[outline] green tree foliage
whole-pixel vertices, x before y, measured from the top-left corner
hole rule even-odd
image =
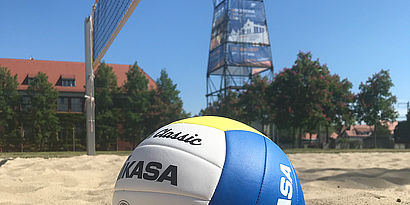
[[[332,84],[331,88],[332,92],[333,90],[332,105],[334,105],[334,112],[331,113],[332,118],[337,128],[341,129],[343,125],[347,126],[353,123],[354,118],[353,117],[353,110],[352,106],[351,106],[354,101],[354,94],[351,92],[352,84],[348,79],[338,80],[340,79],[338,75],[334,75],[335,84]]]
[[[11,72],[6,68],[0,66],[0,146],[9,146],[10,143],[15,145],[19,144],[17,140],[20,137],[18,125],[18,110],[20,99],[19,92],[18,94],[17,88],[18,84],[17,80],[17,76],[12,76]]]
[[[330,127],[340,133],[343,127],[350,126],[353,122],[353,113],[352,104],[354,101],[354,95],[351,91],[352,83],[346,79],[340,80],[340,77],[336,74],[332,75],[327,75],[323,76],[320,80],[324,82],[327,88],[324,91],[326,95],[327,101],[323,106],[323,111],[322,115],[325,114],[325,120],[321,122],[326,128],[326,143],[330,142],[329,141],[329,127]]]
[[[351,83],[345,79],[341,81],[337,75],[331,75],[326,65],[321,65],[319,60],[312,60],[312,56],[310,52],[306,53],[300,52],[294,65],[290,69],[286,68],[276,76],[274,80],[268,89],[268,98],[271,107],[273,119],[276,125],[282,129],[293,129],[293,135],[296,136],[296,131],[299,130],[299,147],[301,144],[302,129],[312,133],[316,132],[318,125],[322,124],[329,126],[336,122],[347,121],[350,115],[349,104],[352,98],[351,90]]]
[[[379,137],[388,137],[392,136],[392,135],[388,127],[388,125],[382,124],[378,126],[376,131],[377,133],[375,134]]]
[[[86,121],[84,113],[71,113],[61,112],[56,114],[59,120],[60,124],[59,139],[59,143],[58,150],[71,151],[75,149],[75,151],[81,150],[85,150],[86,141],[86,126],[85,128]],[[53,149],[56,150],[58,149]]]
[[[244,91],[239,94],[239,102],[242,112],[240,113],[241,117],[240,117],[243,122],[250,124],[254,122],[258,122],[265,125],[272,121],[272,118],[268,100],[267,97],[267,90],[269,83],[266,77],[262,78],[258,75],[252,78],[250,84],[245,84]]]
[[[39,72],[35,78],[30,82],[27,90],[27,94],[29,98],[30,105],[28,109],[24,115],[24,128],[27,128],[31,131],[25,133],[31,133],[26,138],[28,142],[35,145],[34,150],[45,151],[45,144],[47,144],[49,149],[53,149],[57,146],[58,140],[57,134],[59,129],[59,123],[58,118],[56,114],[58,91],[48,82],[48,78],[45,73]]]
[[[142,141],[146,136],[147,129],[145,125],[145,116],[148,110],[149,102],[148,80],[142,70],[138,66],[136,62],[133,66],[131,66],[126,74],[127,80],[124,85],[124,89],[126,97],[125,102],[123,106],[122,113],[122,123],[124,132],[123,138],[128,141],[132,143],[133,146]]]
[[[394,110],[394,105],[397,101],[396,97],[391,93],[390,89],[394,86],[392,81],[388,70],[383,70],[383,69],[371,77],[369,77],[365,84],[362,82],[359,87],[359,92],[356,96],[356,100],[355,111],[357,115],[357,122],[364,122],[369,125],[375,125],[374,140],[374,144],[376,148],[377,127],[379,127],[381,121],[394,121],[398,117],[398,113]]]
[[[177,85],[172,82],[167,73],[163,68],[160,77],[156,80],[157,88],[150,91],[149,96],[150,103],[145,119],[146,123],[147,133],[153,132],[160,127],[177,120],[188,117],[190,114],[186,113],[183,109],[183,103],[179,95],[180,91],[177,90]]]
[[[96,71],[95,84],[96,113],[96,136],[97,148],[103,150],[109,150],[112,145],[116,143],[117,138],[118,134],[119,114],[119,109],[114,106],[114,98],[118,95],[119,89],[117,86],[117,78],[111,67],[104,63],[101,63]]]
[[[269,83],[266,77],[255,76],[250,82],[244,85],[243,89],[239,92],[235,92],[231,90],[227,91],[226,96],[220,96],[217,101],[214,102],[206,108],[201,110],[200,115],[210,115],[226,117],[234,119],[245,123],[250,124],[256,123],[262,125],[266,125],[271,122],[272,122],[272,118],[270,110],[269,102],[267,98],[267,90]]]
[[[201,110],[199,114],[200,116],[204,116],[209,115],[225,117],[234,119],[239,121],[243,121],[244,120],[240,117],[243,117],[242,111],[241,107],[239,103],[239,96],[238,92],[228,91],[225,96],[220,96],[217,101],[214,102],[206,108]]]

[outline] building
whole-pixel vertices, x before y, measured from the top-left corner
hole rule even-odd
[[[19,92],[22,93],[23,100],[23,105],[28,102],[28,97],[23,95],[26,89],[27,89],[30,81],[40,72],[45,73],[48,77],[48,81],[56,88],[59,93],[57,104],[57,112],[64,113],[84,113],[85,77],[85,67],[84,62],[51,61],[46,60],[22,59],[10,59],[0,58],[0,66],[8,68],[13,75],[17,75],[18,87]],[[119,87],[123,85],[127,78],[126,75],[130,65],[114,64],[107,64],[113,68],[113,70],[117,77],[117,82]],[[148,89],[156,89],[156,84],[154,80],[144,72],[149,82]],[[125,147],[128,146],[126,143],[122,142],[120,144]],[[120,146],[118,149],[122,149]]]
[[[29,82],[40,72],[47,74],[49,82],[52,83],[59,93],[58,103],[58,112],[84,112],[85,75],[85,67],[84,62],[49,61],[45,60],[23,59],[8,59],[0,58],[0,66],[6,67],[11,71],[12,75],[17,75],[17,80],[19,84],[18,89],[20,91],[25,91],[28,87]],[[122,86],[126,80],[126,73],[128,70],[130,65],[115,64],[107,64],[113,68],[113,70],[117,77],[118,86]],[[156,84],[154,80],[145,73],[146,76],[149,81],[149,88],[156,88]]]
[[[352,125],[348,128],[344,127],[342,131],[338,138],[338,142],[340,143],[343,148],[343,144],[350,144],[348,148],[374,148],[374,140],[373,136],[374,130],[374,126],[364,125]],[[382,122],[382,125],[386,127],[389,132],[389,136],[378,136],[377,141],[377,146],[382,147],[389,148],[393,144],[392,138],[395,128],[399,122],[395,121],[393,122]]]
[[[348,129],[344,128],[342,131],[341,136],[342,137],[353,139],[361,139],[371,137],[374,131],[374,126],[364,125],[351,125]],[[395,128],[398,124],[397,120],[393,122],[382,122],[382,124],[386,126],[390,133],[390,135],[393,135],[394,133]]]
[[[240,42],[259,43],[269,44],[269,39],[267,27],[268,26],[264,25],[257,24],[249,19],[247,19],[246,23],[240,28],[238,30],[232,29],[232,30],[228,36],[228,40],[231,41],[235,42],[236,41]]]
[[[351,125],[348,127],[343,127],[339,134],[335,132],[329,133],[329,141],[336,141],[336,148],[368,148],[374,146],[374,140],[373,136],[374,130],[374,126],[364,125]],[[392,136],[395,132],[395,129],[399,122],[395,121],[393,122],[381,122],[387,129],[390,135],[384,136],[378,136],[378,141],[379,147],[390,146]],[[319,142],[325,142],[326,134],[322,132],[320,136],[317,134],[309,133],[305,133],[301,136],[305,146],[315,146]]]

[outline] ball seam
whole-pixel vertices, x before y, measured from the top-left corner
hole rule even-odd
[[[262,180],[260,186],[258,195],[255,205],[257,205],[260,199],[261,194],[263,185],[266,172],[267,156],[267,148],[265,136],[264,138],[263,136],[265,148],[265,155],[264,166]]]

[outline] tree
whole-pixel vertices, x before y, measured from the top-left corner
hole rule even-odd
[[[303,129],[311,133],[315,133],[321,123],[327,128],[335,123],[348,120],[349,112],[349,99],[351,99],[351,83],[345,79],[341,81],[337,75],[331,75],[327,66],[320,64],[319,60],[312,60],[312,56],[310,52],[305,53],[299,52],[297,59],[291,69],[286,68],[276,76],[274,80],[268,89],[267,97],[270,103],[270,108],[275,123],[279,128],[284,129],[293,128],[293,137],[296,137],[296,131],[299,130],[298,146],[301,146],[301,138]]]
[[[390,77],[389,70],[382,70],[367,79],[366,83],[362,82],[359,87],[359,92],[356,96],[356,100],[355,111],[357,115],[357,121],[362,123],[362,121],[369,125],[375,125],[373,136],[374,134],[374,147],[377,148],[376,140],[377,134],[377,127],[381,126],[381,121],[394,121],[398,117],[398,113],[395,110],[393,105],[395,104],[397,100],[395,96],[391,93],[390,89],[394,86]]]
[[[16,75],[12,76],[10,71],[6,68],[0,66],[0,146],[4,145],[9,147],[9,144],[17,144],[20,136],[18,126],[18,110],[20,99],[19,92],[18,94],[17,88],[18,84]]]
[[[316,118],[324,117],[318,111],[322,111],[321,107],[324,93],[319,89],[322,84],[314,80],[317,80],[321,71],[323,71],[318,61],[312,61],[312,57],[310,53],[304,53],[300,52],[296,61],[292,68],[286,68],[276,76],[269,89],[269,99],[275,123],[278,127],[283,129],[292,128],[293,132],[293,138],[296,139],[296,130],[299,129],[300,135],[299,134],[298,146],[301,146],[301,129],[306,126],[310,128],[312,124],[316,124],[321,120]]]
[[[179,95],[180,91],[176,89],[177,85],[172,82],[167,73],[163,68],[160,77],[156,80],[157,89],[151,90],[149,94],[150,106],[149,106],[147,114],[145,115],[146,119],[145,120],[147,129],[147,133],[153,132],[160,127],[165,125],[176,120],[188,117],[190,114],[186,113],[183,109],[183,103]]]
[[[119,109],[114,106],[114,98],[119,91],[117,85],[117,78],[111,67],[104,63],[100,63],[96,72],[95,83],[96,114],[96,137],[97,145],[100,149],[105,150],[109,150],[112,144],[115,144],[117,139],[118,134],[119,114]]]
[[[126,74],[127,80],[124,85],[124,89],[126,98],[123,106],[122,113],[122,123],[124,131],[123,136],[125,139],[132,143],[132,146],[134,146],[145,138],[146,129],[144,121],[145,117],[144,116],[147,112],[149,104],[148,80],[142,70],[138,66],[136,62],[133,66],[131,66]]]
[[[267,90],[269,83],[266,77],[262,78],[258,75],[251,79],[251,81],[249,84],[245,84],[243,92],[239,94],[239,103],[242,110],[240,119],[247,123],[258,122],[262,124],[262,125],[266,125],[271,122],[270,110],[269,103],[267,99]]]
[[[57,116],[60,123],[59,128],[60,126],[59,145],[58,149],[67,151],[76,150],[82,150],[82,146],[86,144],[85,139],[86,141],[86,126],[85,128],[86,120],[86,116],[82,113],[73,113],[57,112]]]
[[[219,96],[217,101],[214,102],[206,108],[200,111],[199,116],[211,115],[225,117],[234,119],[239,121],[243,121],[242,116],[243,116],[241,106],[240,108],[239,101],[239,94],[235,92],[231,91],[228,91],[225,96]]]
[[[45,149],[44,145],[47,144],[49,149],[54,148],[57,144],[58,140],[57,135],[59,128],[59,123],[58,118],[56,114],[58,91],[48,82],[48,78],[45,73],[39,72],[35,78],[30,82],[27,91],[27,95],[29,98],[30,106],[25,114],[24,121],[24,129],[28,128],[32,131],[29,134],[29,141],[35,145],[35,149],[42,151]]]
[[[336,74],[334,75],[328,75],[323,78],[328,86],[327,90],[329,94],[329,103],[325,103],[323,107],[323,111],[326,116],[324,123],[326,128],[326,138],[325,142],[329,144],[329,127],[333,127],[340,133],[344,127],[346,127],[353,123],[353,111],[351,106],[354,101],[354,96],[351,91],[352,83],[346,79],[340,80],[340,77]],[[326,92],[326,90],[323,91]]]

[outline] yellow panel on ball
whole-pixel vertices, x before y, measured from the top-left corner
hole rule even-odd
[[[243,123],[230,119],[222,117],[214,116],[202,116],[200,117],[195,117],[181,120],[171,123],[174,124],[180,123],[193,124],[202,125],[212,127],[223,131],[236,130],[243,130],[253,132],[264,136],[266,136],[255,129]]]

